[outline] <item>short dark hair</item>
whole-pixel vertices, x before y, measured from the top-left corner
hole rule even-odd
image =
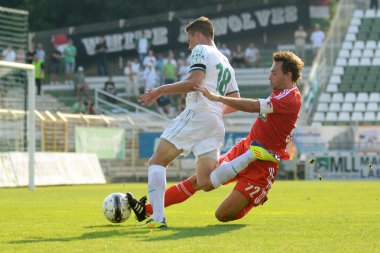
[[[203,16],[191,22],[187,25],[185,30],[187,33],[191,33],[197,31],[203,34],[204,36],[209,37],[213,39],[214,37],[214,28],[212,23],[211,20],[206,17]]]
[[[290,51],[276,51],[278,52],[274,52],[272,58],[274,62],[282,62],[282,71],[284,74],[288,73],[292,73],[292,80],[293,82],[297,82],[301,80],[302,78],[302,71],[304,67],[304,63],[297,55]]]

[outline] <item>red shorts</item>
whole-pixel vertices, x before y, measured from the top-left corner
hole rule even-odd
[[[227,182],[228,183],[235,181],[237,182],[234,188],[236,190],[243,194],[252,205],[255,206],[262,204],[265,200],[265,198],[275,179],[277,172],[278,168],[278,164],[273,162],[256,160],[248,165],[248,167],[243,170],[234,178]],[[219,160],[219,165],[224,161],[230,161],[234,159],[247,151],[252,140],[245,138],[240,141],[232,148],[225,154],[221,156]]]

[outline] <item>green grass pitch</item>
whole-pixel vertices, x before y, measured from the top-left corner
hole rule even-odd
[[[214,211],[222,200],[231,190],[233,185],[228,185],[209,193],[199,192],[186,202],[166,209],[166,213],[169,229],[162,231],[148,231],[138,226],[138,222],[132,217],[122,224],[111,224],[104,218],[101,208],[102,201],[109,193],[130,191],[139,197],[146,192],[147,184],[139,183],[75,186],[38,187],[33,192],[25,188],[0,188],[0,252],[127,252],[160,252],[299,252],[322,252],[326,253],[337,252],[380,252],[380,182],[289,181],[277,181],[269,193],[269,202],[253,210],[243,219],[228,223],[218,222],[214,216]]]

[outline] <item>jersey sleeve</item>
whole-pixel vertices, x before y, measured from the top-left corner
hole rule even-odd
[[[234,93],[239,92],[239,89],[236,81],[235,74],[234,70],[231,67],[232,71],[232,75],[231,80],[228,86],[227,85],[226,94],[227,95]]]
[[[189,73],[194,70],[201,70],[205,72],[206,72],[207,54],[207,53],[203,46],[201,45],[197,45],[192,51],[191,55],[190,68]]]
[[[266,99],[259,99],[260,107],[260,113],[267,114],[272,113],[289,114],[294,113],[299,111],[300,105],[297,101],[300,101],[293,95],[289,95],[287,96],[271,96]]]

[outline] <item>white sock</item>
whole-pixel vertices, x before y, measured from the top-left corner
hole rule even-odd
[[[162,166],[158,165],[150,165],[148,171],[148,190],[150,202],[154,210],[153,215],[153,220],[156,221],[161,222],[165,219],[164,210],[164,194],[166,186],[166,168]]]
[[[231,161],[223,163],[219,166],[211,173],[210,178],[212,184],[214,188],[217,188],[222,184],[233,178],[241,171],[247,167],[249,163],[250,163],[257,159],[255,157],[250,149],[248,149],[245,153],[239,156]]]

